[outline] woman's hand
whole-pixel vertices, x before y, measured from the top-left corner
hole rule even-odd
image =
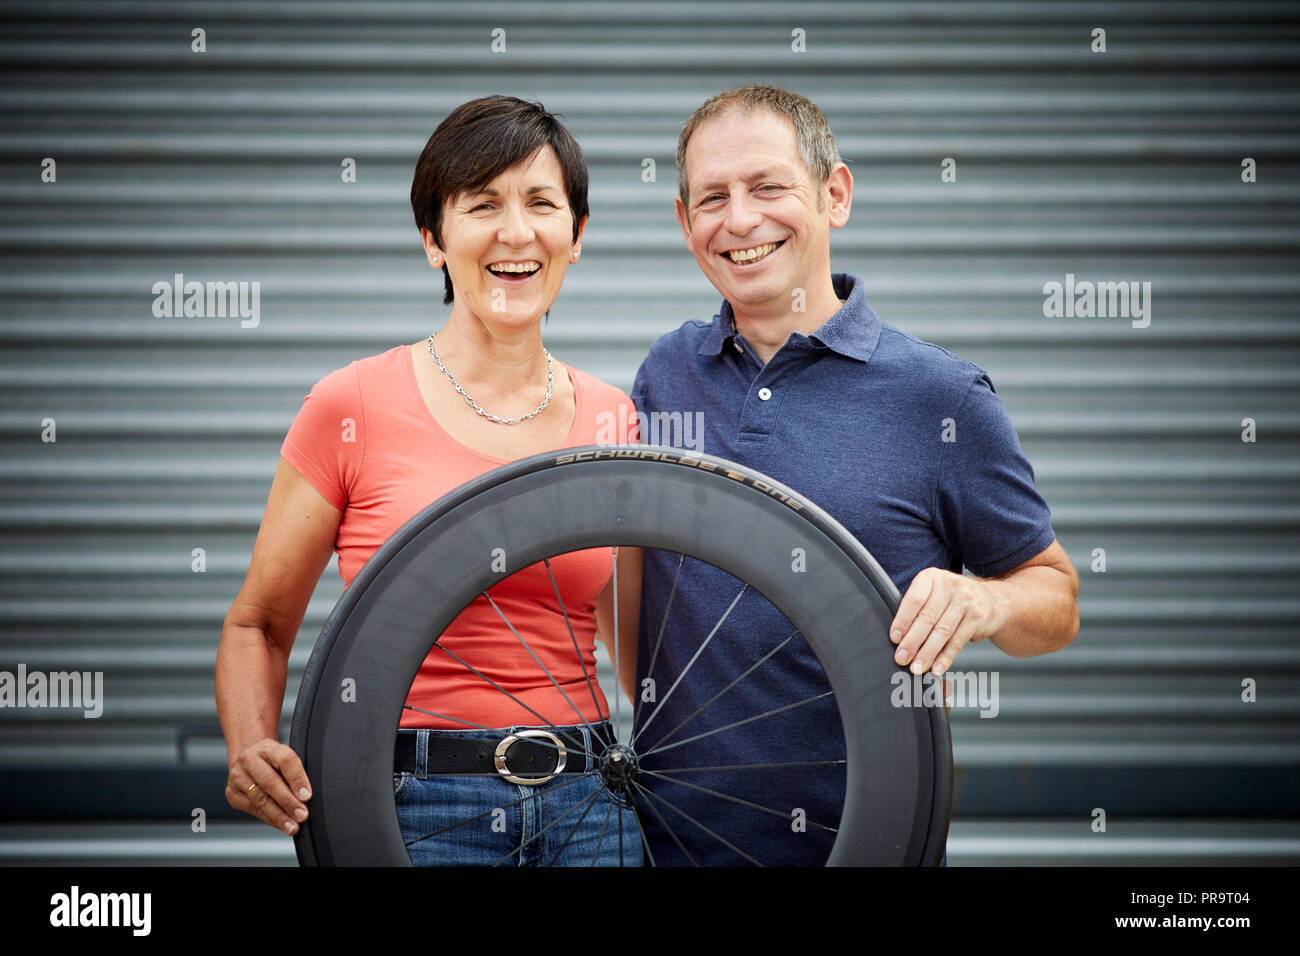
[[[299,824],[308,818],[308,810],[305,804],[311,794],[309,779],[299,757],[291,748],[269,737],[250,746],[236,756],[229,769],[226,797],[229,804],[291,835],[297,832]]]

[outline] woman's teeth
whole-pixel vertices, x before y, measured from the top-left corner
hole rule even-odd
[[[741,264],[747,264],[755,262],[765,257],[777,248],[781,242],[764,244],[750,249],[732,251],[727,254],[734,263]]]
[[[487,267],[490,271],[505,273],[532,273],[540,270],[540,264],[535,262],[525,263],[526,264],[496,263],[492,264]]]

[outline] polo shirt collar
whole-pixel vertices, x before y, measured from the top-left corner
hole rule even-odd
[[[865,362],[869,361],[879,339],[882,322],[866,302],[862,281],[852,274],[832,274],[832,283],[837,296],[846,299],[840,309],[818,329],[807,337],[796,332],[791,334],[791,341],[802,340],[810,341],[850,358]],[[702,354],[717,355],[738,335],[731,305],[724,298],[719,314],[715,315],[713,325],[698,351]]]

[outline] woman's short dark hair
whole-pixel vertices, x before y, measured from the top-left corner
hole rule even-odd
[[[494,95],[469,101],[453,110],[435,129],[417,160],[410,195],[416,226],[430,230],[438,246],[444,249],[441,231],[444,203],[468,191],[481,190],[504,171],[533,155],[546,144],[552,146],[559,160],[567,199],[573,218],[573,241],[578,241],[580,223],[588,214],[588,172],[581,149],[566,128],[539,103],[530,103],[512,96]],[[445,305],[454,302],[454,292],[449,272],[444,263]]]

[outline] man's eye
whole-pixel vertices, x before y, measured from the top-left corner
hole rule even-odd
[[[705,203],[709,203],[714,201],[723,198],[720,194],[714,194],[709,196],[702,200],[702,204]]]
[[[765,184],[759,188],[765,190],[779,190],[781,187],[775,184]]]
[[[486,202],[484,202],[474,207],[469,211],[476,212],[480,210],[490,208],[491,204]]]

